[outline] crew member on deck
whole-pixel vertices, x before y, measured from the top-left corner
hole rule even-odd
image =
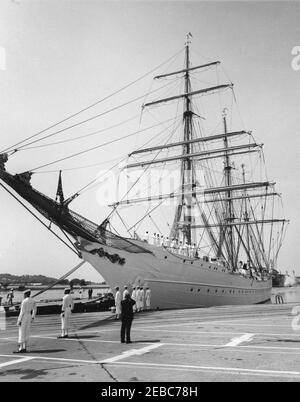
[[[21,304],[20,313],[18,317],[17,324],[19,327],[19,336],[18,341],[19,347],[18,351],[13,353],[24,353],[27,351],[28,343],[29,343],[31,323],[35,317],[36,311],[36,305],[34,300],[30,297],[31,293],[30,289],[23,292],[24,296],[24,299]]]
[[[70,288],[66,288],[64,291],[64,296],[62,300],[61,321],[61,336],[58,336],[58,338],[67,338],[70,327],[70,321],[71,313],[74,307],[74,303],[72,295],[69,293],[71,292]]]
[[[156,241],[157,237],[156,238],[156,234],[155,232],[152,236],[152,245],[156,245]]]
[[[160,237],[158,233],[157,235],[156,242],[156,246],[160,246]]]
[[[116,319],[119,319],[121,314],[121,299],[122,301],[121,294],[118,286],[117,288],[116,286],[115,291],[116,289],[115,299],[116,315]]]

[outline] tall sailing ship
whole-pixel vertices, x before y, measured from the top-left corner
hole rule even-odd
[[[218,117],[212,102],[206,109],[206,100],[215,98],[221,107],[220,94],[227,92],[234,98],[232,82],[222,84],[218,82],[202,88],[192,88],[192,83],[206,82],[203,74],[219,69],[220,61],[194,65],[190,61],[190,36],[188,34],[184,49],[184,64],[181,68],[155,76],[155,82],[182,82],[180,90],[167,96],[143,102],[142,113],[147,110],[168,117],[175,111],[176,119],[164,131],[165,139],[153,134],[147,145],[137,147],[130,152],[126,166],[122,165],[121,173],[127,177],[134,171],[137,178],[120,198],[110,203],[111,211],[100,225],[93,222],[70,209],[70,203],[80,195],[80,191],[65,200],[60,171],[56,200],[34,189],[30,180],[34,170],[12,175],[5,169],[8,158],[20,149],[37,141],[31,137],[3,151],[0,158],[0,170],[1,186],[7,191],[45,226],[45,222],[30,207],[34,208],[51,224],[47,227],[81,258],[91,264],[111,288],[127,286],[131,289],[136,286],[148,287],[152,290],[151,307],[155,309],[263,303],[269,301],[272,284],[271,273],[276,264],[288,221],[277,213],[276,200],[280,200],[280,196],[275,190],[274,183],[265,178],[263,169],[257,167],[264,164],[263,145],[255,141],[251,131],[234,129],[227,108],[221,108]],[[114,230],[113,221],[116,216],[121,220],[126,230],[125,236]],[[174,189],[163,184],[163,179],[170,182],[170,176],[176,173],[179,178]],[[158,177],[157,182],[148,189],[142,178]],[[215,130],[205,129],[211,116],[217,117]],[[59,229],[66,236],[61,238],[51,225]],[[136,190],[143,181],[144,189]]]

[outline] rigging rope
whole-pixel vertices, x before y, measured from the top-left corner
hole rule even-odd
[[[43,293],[52,288],[56,285],[60,283],[61,281],[65,279],[73,273],[82,266],[85,262],[86,261],[82,261],[74,267],[61,277],[52,284],[47,287],[44,289],[38,292],[31,297],[35,297]]]
[[[1,183],[0,182],[0,186],[4,188],[14,199],[18,202],[32,215],[45,227],[56,237],[60,240],[73,252],[78,256],[80,256],[79,252],[74,250],[74,249],[60,237],[49,227],[36,215],[20,200],[9,190]]]
[[[68,116],[62,120],[28,137],[1,151],[0,153],[3,153],[13,149],[17,146],[25,142],[30,139],[34,138],[43,133],[57,126],[62,123],[67,121],[83,112],[88,110],[110,98],[138,82],[158,69],[179,55],[184,49],[184,47],[174,55],[169,58],[158,66],[149,71],[141,76],[135,80],[109,95],[103,98],[84,108],[73,114]]]
[[[17,148],[12,151],[16,152],[23,148],[27,146],[51,137],[56,135],[62,132],[66,131],[83,124],[94,120],[109,113],[135,102],[143,98],[145,96],[143,95],[142,95],[122,104],[107,110],[103,112],[86,119],[79,122],[75,123],[72,125],[59,130],[53,133],[47,135],[40,139],[35,140]],[[165,87],[166,86],[163,86],[153,91],[153,93]]]
[[[116,167],[126,160],[128,156],[126,155],[127,156],[123,158],[114,165],[100,176],[94,179],[79,190],[72,196],[68,198],[71,199],[73,196],[74,198],[82,194],[82,192],[92,185],[92,184],[97,182],[100,178],[104,176],[111,171]],[[154,137],[155,138],[162,134],[165,131],[170,127],[168,126],[169,127],[165,128]],[[147,143],[142,146],[144,146],[153,140],[153,138],[151,138]],[[92,189],[91,187],[90,189]]]
[[[110,129],[118,127],[126,123],[135,119],[140,115],[136,113],[136,115],[132,117],[114,125],[95,131],[91,133],[72,138],[68,139],[40,145],[29,147],[23,148],[20,149],[21,151],[34,149],[41,148],[49,146],[56,145],[64,143],[71,142],[84,138],[85,138],[110,130]]]
[[[148,130],[154,128],[158,126],[163,123],[160,123],[146,128],[142,130],[137,131],[107,142],[87,149],[56,160],[39,166],[28,171],[33,172],[44,167],[46,167],[56,163],[61,162],[63,161],[83,154],[105,146],[120,141]],[[173,120],[173,118],[165,121],[166,122]]]
[[[52,170],[43,171],[39,172],[35,172],[35,174],[39,174],[54,173],[68,171],[83,169],[98,166],[103,165],[123,159],[127,158],[127,153],[115,158],[103,162],[99,162],[92,164],[74,167],[62,169]]]

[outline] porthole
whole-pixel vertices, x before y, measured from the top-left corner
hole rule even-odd
[[[183,262],[184,263],[187,261],[184,259]]]
[[[191,288],[190,290],[192,293],[193,289],[193,288]]]
[[[193,265],[193,261],[191,261],[192,266]]]
[[[167,256],[163,257],[166,259],[167,259]]]
[[[198,289],[198,291],[199,293],[201,289]]]
[[[210,292],[210,289],[207,289],[207,292]]]
[[[216,294],[218,291],[218,289],[216,289],[215,292]]]

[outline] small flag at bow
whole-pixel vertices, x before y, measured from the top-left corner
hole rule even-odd
[[[60,169],[59,175],[57,191],[56,196],[56,202],[59,199],[60,204],[63,205],[64,201],[64,196],[63,192],[62,181],[61,171]]]

